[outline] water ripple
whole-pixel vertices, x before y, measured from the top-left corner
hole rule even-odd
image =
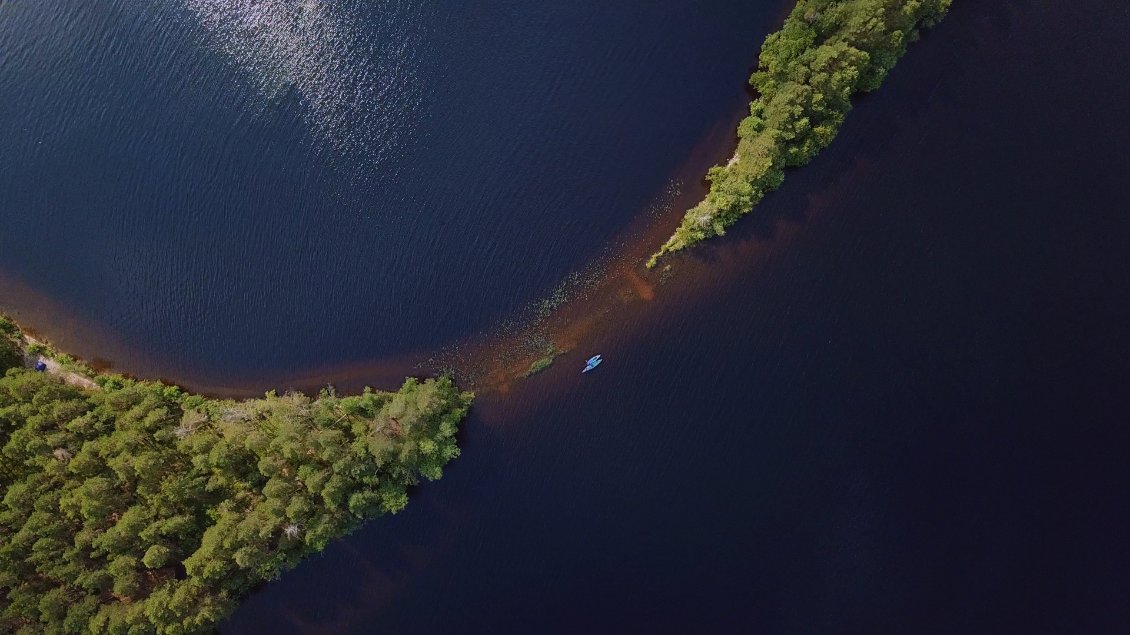
[[[187,7],[207,32],[208,44],[235,64],[264,97],[266,107],[294,94],[304,106],[304,118],[325,159],[342,166],[361,164],[372,169],[400,155],[412,137],[425,91],[417,72],[421,42],[426,33],[422,3],[402,0],[184,0]]]

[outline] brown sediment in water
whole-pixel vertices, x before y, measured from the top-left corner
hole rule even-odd
[[[156,375],[164,366],[146,358],[142,352],[129,346],[121,336],[111,328],[95,321],[78,317],[75,312],[10,273],[0,271],[0,310],[16,320],[27,335],[49,344],[59,351],[83,359],[88,366],[99,371],[115,370],[118,362],[124,364],[130,371],[140,375]]]
[[[392,387],[400,384],[405,376],[453,373],[461,383],[481,394],[510,394],[519,382],[537,382],[544,396],[574,384],[561,379],[578,375],[584,357],[636,340],[631,334],[645,309],[686,303],[694,293],[714,285],[702,283],[719,275],[695,271],[701,264],[689,258],[671,259],[676,271],[666,266],[650,272],[642,266],[647,256],[678,225],[684,210],[696,203],[706,193],[702,174],[733,152],[736,142],[733,130],[745,111],[744,98],[729,117],[714,126],[677,169],[648,211],[639,215],[613,244],[612,254],[589,271],[572,277],[576,282],[566,289],[564,301],[556,297],[538,312],[518,322],[518,326],[448,346],[440,354],[413,352],[354,363],[330,365],[297,373],[218,380],[205,372],[149,359],[107,327],[75,318],[64,307],[11,277],[0,275],[0,307],[22,323],[37,326],[61,351],[94,360],[98,368],[143,377],[155,377],[205,395],[236,398],[255,397],[271,389],[316,391],[330,384],[340,391],[359,391],[363,386]],[[555,366],[528,378],[523,378],[533,362],[545,356],[548,349],[558,352]],[[584,346],[583,356],[570,354]]]
[[[706,193],[701,175],[736,145],[733,130],[744,111],[744,106],[730,117],[716,124],[676,170],[663,191],[657,195],[646,213],[639,214],[614,242],[613,255],[600,262],[595,273],[588,275],[579,287],[568,291],[569,297],[546,314],[523,321],[519,328],[462,343],[456,348],[460,359],[472,361],[460,368],[463,380],[479,393],[509,393],[519,381],[547,383],[565,371],[569,376],[580,373],[578,362],[599,351],[595,349],[612,322],[622,321],[641,307],[654,301],[669,274],[662,270],[650,271],[642,267],[646,257],[677,225],[685,209]],[[533,362],[544,356],[547,347],[559,352],[554,367],[529,378],[522,377]],[[589,347],[579,355],[570,355],[582,346]]]

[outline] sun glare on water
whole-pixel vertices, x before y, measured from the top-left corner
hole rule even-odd
[[[307,126],[322,152],[331,151],[342,165],[361,163],[375,168],[400,154],[412,137],[425,90],[416,71],[426,28],[421,3],[395,0],[183,0],[204,29],[210,45],[236,65],[270,105],[293,93],[301,102]]]

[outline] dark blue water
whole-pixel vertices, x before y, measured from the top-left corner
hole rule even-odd
[[[223,628],[227,633],[666,632],[863,633],[1122,633],[1130,622],[1130,508],[1130,216],[1128,9],[1097,0],[1071,3],[964,1],[902,61],[882,90],[860,101],[834,145],[724,239],[676,262],[678,274],[649,305],[630,307],[585,348],[605,353],[606,364],[583,380],[566,361],[506,395],[484,395],[466,424],[461,456],[440,482],[420,487],[405,513],[373,522],[254,595]],[[178,368],[232,376],[428,346],[484,328],[528,302],[596,252],[659,190],[705,131],[740,108],[742,74],[778,7],[665,3],[553,3],[555,8],[317,3],[282,33],[311,30],[317,42],[342,42],[325,6],[364,34],[357,49],[306,54],[298,37],[257,40],[247,24],[278,24],[274,13],[234,20],[207,1],[142,10],[131,4],[69,5],[9,2],[0,8],[0,124],[4,140],[2,266],[78,312],[152,347]],[[310,64],[311,76],[271,62],[273,50]],[[356,78],[394,76],[395,98]],[[214,44],[235,32],[252,53]],[[324,69],[369,68],[320,83]]]
[[[781,1],[749,2],[566,3],[319,0],[182,0],[161,3],[50,1],[5,3],[0,14],[0,187],[0,270],[124,342],[115,345],[53,326],[42,310],[33,320],[60,345],[88,357],[108,357],[123,370],[224,384],[264,374],[436,348],[494,326],[541,296],[608,246],[609,239],[652,201],[706,130],[739,107],[756,40],[771,27]],[[26,303],[9,299],[0,305],[18,314]]]
[[[712,287],[696,294],[674,280],[653,305],[599,343],[607,363],[582,381],[571,368],[554,369],[518,394],[481,399],[464,435],[464,454],[440,483],[423,487],[403,516],[375,522],[255,595],[227,625],[226,632],[404,632],[1122,633],[1130,622],[1130,507],[1130,426],[1130,135],[1124,114],[1130,65],[1121,54],[1130,18],[1099,3],[959,2],[946,22],[915,47],[880,92],[861,101],[834,146],[766,202],[759,216],[680,267]]]

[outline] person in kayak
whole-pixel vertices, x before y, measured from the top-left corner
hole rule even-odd
[[[582,372],[582,373],[586,373],[592,370],[598,366],[602,363],[602,356],[598,354],[592,357],[586,361],[586,365]]]

